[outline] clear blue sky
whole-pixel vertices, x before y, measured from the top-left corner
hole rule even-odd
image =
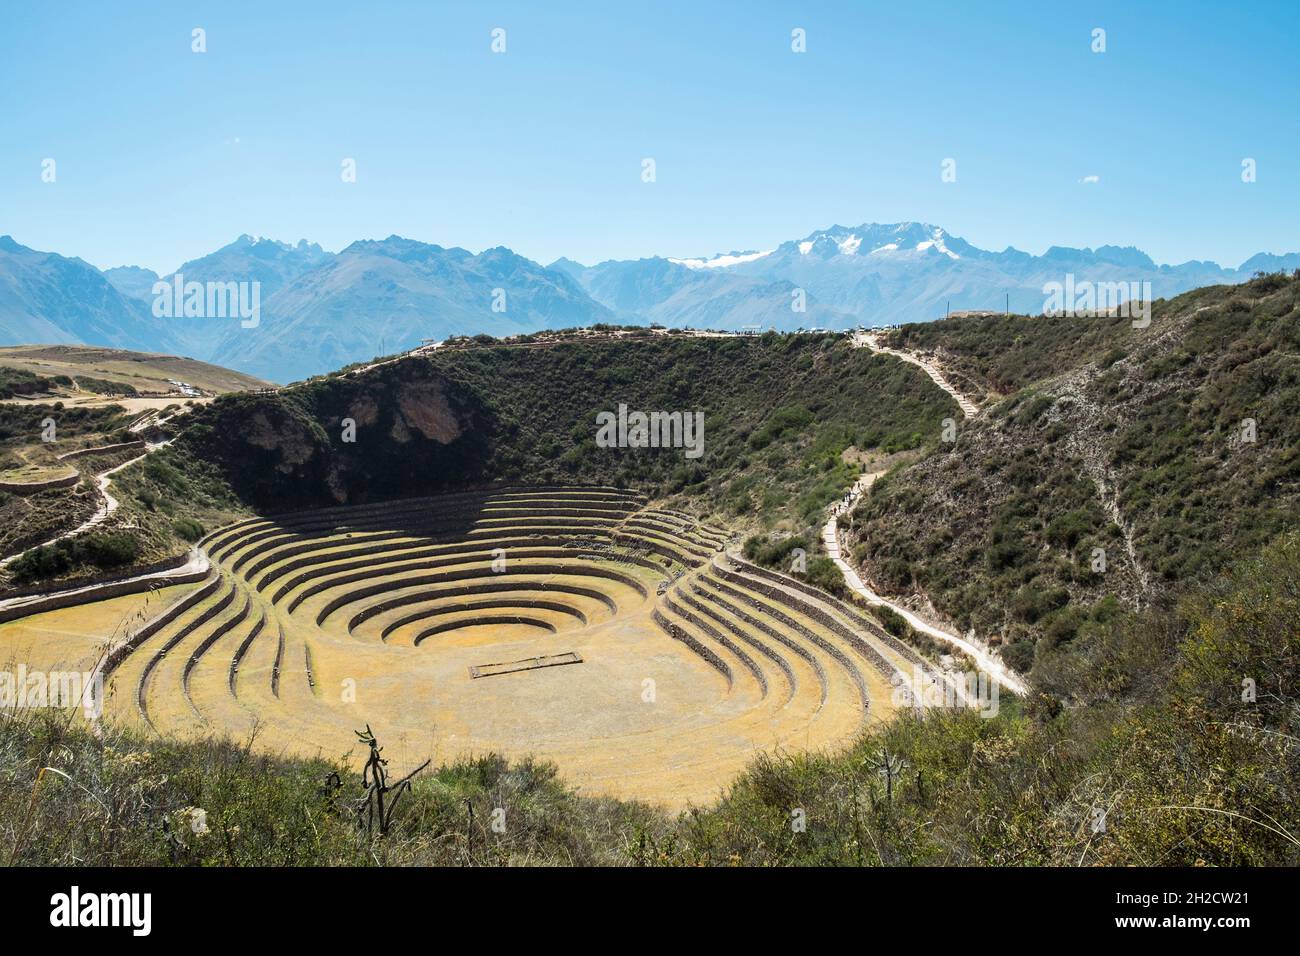
[[[1207,257],[1232,266],[1256,251],[1300,251],[1300,2],[970,2],[636,3],[224,2],[6,4],[0,29],[0,234],[101,265],[141,264],[163,272],[247,233],[340,248],[355,239],[398,235],[477,250],[500,243],[543,263],[566,254],[581,261],[764,248],[838,222],[928,220],[982,247],[1135,244],[1163,263]],[[1258,182],[1241,183],[1242,158],[1258,160]],[[207,30],[208,53],[191,53],[191,29]],[[489,51],[493,27],[506,28],[506,54]],[[794,27],[807,30],[807,54],[789,50]],[[957,183],[941,183],[940,162],[957,159]],[[359,164],[356,184],[339,179],[345,156]],[[1093,27],[1107,30],[1105,54],[1090,52]],[[57,161],[57,183],[41,183],[41,160]],[[641,182],[642,158],[657,162],[657,183]]]

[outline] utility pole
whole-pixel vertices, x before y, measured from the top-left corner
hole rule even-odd
[[[1009,302],[1009,291],[1006,295],[1006,314],[1009,318],[1010,313]]]

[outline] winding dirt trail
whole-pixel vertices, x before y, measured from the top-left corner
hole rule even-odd
[[[842,573],[848,587],[870,603],[887,607],[900,615],[916,630],[951,646],[966,655],[1002,687],[1016,694],[1025,695],[1029,687],[984,645],[929,623],[904,606],[877,593],[866,585],[843,556],[838,533],[838,516],[850,511],[883,472],[864,474],[833,509],[823,529],[823,543],[828,554]],[[869,348],[872,352],[889,355],[919,367],[943,390],[954,398],[967,420],[978,415],[978,407],[950,383],[937,365],[913,354],[880,345],[874,332],[856,332],[850,338],[852,346]]]
[[[44,592],[0,600],[0,611],[42,603],[52,597],[75,594],[93,595],[108,586],[118,587],[124,584],[145,580],[157,581],[160,587],[183,580],[194,574],[209,571],[211,564],[206,552],[196,546],[191,549],[186,563],[173,568],[115,579],[106,583],[82,584]]]
[[[827,553],[842,573],[848,587],[873,605],[882,605],[890,608],[902,617],[916,630],[950,645],[971,659],[1002,687],[1016,694],[1026,695],[1028,686],[985,646],[927,622],[904,606],[879,594],[866,585],[848,562],[843,557],[838,532],[838,517],[851,510],[883,471],[862,476],[847,499],[836,506],[823,528],[823,543]]]
[[[111,476],[131,465],[136,464],[153,452],[172,443],[170,439],[160,443],[147,445],[144,453],[94,476],[97,489],[101,498],[101,503],[94,513],[77,527],[0,560],[0,568],[6,567],[30,551],[54,544],[58,541],[78,536],[93,529],[102,523],[116,511],[119,506],[117,499],[110,493]]]
[[[854,347],[866,347],[875,353],[889,355],[919,367],[943,390],[955,399],[967,420],[975,417],[979,410],[975,403],[956,389],[946,378],[938,365],[912,353],[883,346],[879,343],[875,332],[856,332],[851,335],[850,341]]]

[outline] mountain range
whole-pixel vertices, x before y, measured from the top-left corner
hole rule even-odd
[[[100,270],[79,259],[30,249],[0,236],[0,344],[79,343],[185,354],[275,381],[289,381],[452,335],[506,335],[605,322],[719,329],[872,327],[940,318],[950,311],[1011,310],[1035,315],[1043,309],[1045,284],[1073,275],[1078,282],[1150,282],[1154,297],[1167,297],[1199,286],[1243,282],[1256,272],[1300,269],[1300,253],[1255,255],[1234,269],[1203,260],[1161,266],[1135,247],[1050,248],[1039,257],[1010,247],[1000,252],[983,250],[930,224],[907,223],[831,227],[767,250],[737,251],[697,258],[657,257],[584,265],[562,257],[546,267],[500,246],[477,253],[400,238],[356,241],[336,254],[303,240],[294,244],[245,236],[164,276],[133,265]],[[252,328],[234,318],[156,317],[153,284],[179,278],[186,283],[257,282],[259,315]]]

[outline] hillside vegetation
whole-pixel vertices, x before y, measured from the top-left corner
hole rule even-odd
[[[337,762],[268,758],[244,740],[146,741],[112,727],[101,739],[60,718],[0,715],[0,840],[20,863],[208,863],[985,864],[1297,865],[1300,858],[1296,713],[1300,712],[1300,542],[1295,533],[1297,461],[1296,279],[1272,276],[1161,302],[1148,330],[1109,320],[958,320],[897,334],[991,393],[1011,392],[944,443],[939,427],[957,408],[915,368],[820,335],[714,339],[661,336],[574,342],[475,343],[327,377],[275,394],[231,395],[197,411],[178,441],[122,476],[123,513],[146,534],[190,532],[225,511],[298,508],[430,493],[495,480],[632,484],[755,534],[745,548],[754,559],[783,565],[797,541],[813,541],[823,508],[855,478],[867,451],[892,468],[847,521],[855,555],[882,585],[922,592],[959,625],[1001,638],[1008,661],[1031,672],[1031,696],[1002,702],[997,716],[931,711],[867,730],[845,751],[762,756],[714,804],[675,817],[642,805],[577,796],[545,764],[486,756],[423,773],[386,838],[357,827],[358,780]],[[705,453],[595,448],[595,415],[623,402],[633,409],[705,412]],[[504,834],[488,826],[495,807],[509,808]],[[204,811],[208,832],[192,829],[197,808]]]
[[[68,407],[56,402],[52,405],[0,405],[0,476],[15,482],[38,481],[73,473],[73,468],[58,461],[57,455],[80,448],[125,439],[128,419],[118,407]],[[84,481],[74,486],[23,494],[0,491],[0,554],[10,554],[43,541],[87,518],[95,510],[96,500],[92,489]],[[56,441],[46,443],[42,438],[49,420],[54,420]]]
[[[1006,659],[1022,670],[1048,667],[1054,652],[1104,623],[1120,607],[1138,608],[1163,601],[1229,566],[1295,524],[1300,487],[1300,280],[1275,274],[1238,286],[1199,290],[1156,305],[1151,327],[1139,330],[1120,319],[972,318],[901,329],[894,342],[936,354],[947,368],[1008,396],[963,428],[954,443],[935,442],[923,459],[880,480],[853,517],[855,556],[875,580],[890,590],[919,590],[959,626],[1002,641]]]
[[[74,380],[64,375],[40,376],[21,368],[0,366],[0,399],[7,399],[16,397],[50,392],[57,388],[71,388]]]
[[[37,549],[33,547],[75,529],[93,515],[103,502],[94,477],[143,454],[142,440],[159,443],[176,434],[187,410],[205,399],[183,395],[173,380],[210,393],[266,386],[258,379],[187,358],[81,345],[0,347],[0,482],[0,558],[29,550],[0,571],[0,585],[32,586],[153,563],[181,554],[208,528],[248,511],[219,480],[205,481],[202,463],[190,463],[183,475],[151,459],[113,477],[113,492],[123,507],[93,531]],[[170,488],[173,495],[165,507],[155,487],[160,483]],[[107,446],[107,451],[61,457]],[[40,486],[71,479],[72,485]],[[149,426],[129,431],[134,422]],[[122,495],[121,487],[139,491]]]
[[[63,379],[84,379],[83,388],[103,394],[133,394],[137,392],[175,392],[170,380],[184,382],[211,394],[264,387],[270,383],[240,372],[181,356],[84,345],[18,345],[0,347],[0,369],[10,369],[52,379],[56,385],[68,385]]]
[[[893,451],[918,447],[955,408],[917,369],[855,349],[835,335],[766,335],[752,338],[628,337],[554,343],[478,344],[409,357],[366,370],[325,377],[273,395],[234,395],[221,398],[196,414],[173,456],[176,462],[207,461],[250,506],[279,510],[425,494],[496,481],[531,483],[575,482],[633,486],[727,525],[810,537],[827,504],[841,495],[862,468],[842,454],[851,448]],[[597,414],[617,411],[621,402],[631,410],[704,414],[703,454],[689,459],[682,448],[597,448]],[[348,418],[355,424],[354,441],[345,441]]]

